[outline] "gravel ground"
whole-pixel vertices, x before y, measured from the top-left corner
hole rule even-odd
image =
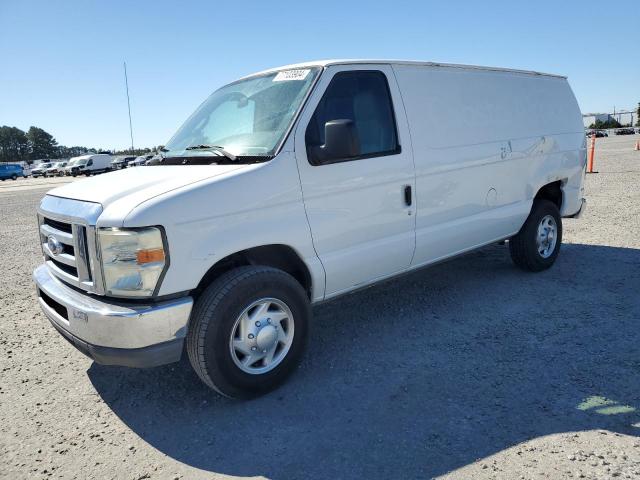
[[[23,192],[31,190],[35,190],[50,189],[66,183],[68,183],[79,180],[86,177],[53,177],[49,178],[39,177],[37,178],[30,177],[26,178],[19,178],[14,181],[12,180],[6,180],[0,183],[0,195],[16,192]]]
[[[0,478],[212,479],[227,476],[262,476],[275,479],[302,478],[561,478],[630,478],[640,475],[640,360],[637,335],[640,312],[640,153],[632,150],[637,136],[598,139],[597,175],[587,176],[588,212],[579,220],[565,220],[565,243],[555,266],[545,273],[527,274],[512,267],[506,247],[497,245],[317,307],[308,352],[299,371],[278,391],[249,403],[221,399],[201,385],[186,363],[146,370],[97,366],[67,344],[50,326],[38,309],[30,274],[41,259],[36,239],[35,208],[45,189],[0,192],[1,297],[0,322]]]

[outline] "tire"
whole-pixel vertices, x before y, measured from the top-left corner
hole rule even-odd
[[[225,396],[232,398],[251,398],[267,392],[282,384],[298,365],[305,347],[311,312],[309,300],[302,286],[291,276],[285,272],[271,267],[253,266],[243,266],[227,272],[211,283],[197,300],[192,313],[186,343],[189,360],[196,373],[205,384]],[[242,354],[230,345],[237,342],[256,345],[270,337],[273,342],[273,363],[269,366],[263,357],[269,356],[259,352],[243,357],[246,362],[253,358],[259,358],[248,366],[239,366]],[[241,317],[245,312],[248,326],[247,336],[238,336]],[[282,306],[287,307],[292,320],[275,320],[276,316],[287,315]],[[288,346],[283,343],[278,332],[285,336],[285,329],[290,339]],[[264,303],[270,304],[269,310],[262,314],[258,311]],[[257,302],[262,302],[257,307],[249,308]],[[263,372],[256,372],[257,369],[269,369]],[[248,373],[242,368],[255,370]],[[275,317],[273,323],[267,315]],[[251,347],[254,351],[259,347]]]
[[[559,211],[555,204],[547,200],[535,200],[528,218],[518,233],[509,240],[509,247],[511,258],[515,265],[526,271],[537,272],[548,269],[554,264],[560,249],[562,238],[562,223]],[[546,236],[542,237],[539,231],[546,232]],[[541,244],[537,242],[540,236]],[[545,226],[541,225],[544,220]]]
[[[17,175],[13,174],[11,177],[11,179],[15,181],[18,178]]]

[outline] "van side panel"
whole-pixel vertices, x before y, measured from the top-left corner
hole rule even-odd
[[[416,252],[412,264],[419,265],[429,263],[516,234],[528,216],[534,196],[541,186],[560,179],[566,188],[562,214],[575,213],[580,207],[582,178],[584,165],[584,134],[580,112],[566,80],[561,78],[519,73],[408,65],[393,65],[402,95],[410,127],[416,167],[417,212],[416,223]]]

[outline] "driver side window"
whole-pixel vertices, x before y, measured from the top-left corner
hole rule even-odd
[[[400,153],[393,109],[386,77],[381,71],[348,71],[336,74],[331,81],[312,117],[305,133],[305,140],[309,161],[314,165],[319,165]],[[353,124],[355,132],[356,154],[347,158],[334,158],[329,148],[325,148],[325,134],[326,124],[337,120]]]

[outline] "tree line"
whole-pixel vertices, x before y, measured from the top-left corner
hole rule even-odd
[[[59,144],[52,135],[40,128],[32,126],[25,132],[18,127],[0,126],[0,162],[16,162],[25,161],[29,163],[39,159],[56,159],[69,158],[90,153],[103,153],[99,149],[77,146],[68,147]],[[157,148],[138,148],[114,152],[115,154],[130,155],[140,155],[155,152]]]

